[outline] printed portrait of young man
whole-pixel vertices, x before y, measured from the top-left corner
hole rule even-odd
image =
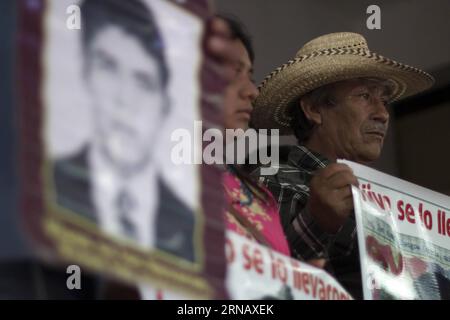
[[[162,126],[170,115],[172,108],[168,91],[168,84],[170,76],[164,40],[151,9],[140,0],[86,0],[81,3],[82,25],[81,36],[82,70],[81,74],[87,96],[89,116],[92,122],[92,135],[75,153],[56,159],[53,164],[53,183],[58,205],[83,218],[98,225],[102,231],[125,240],[130,240],[146,249],[158,249],[190,261],[195,261],[193,235],[195,223],[194,213],[171,189],[163,180],[155,160],[156,148]],[[75,130],[83,130],[82,123]]]

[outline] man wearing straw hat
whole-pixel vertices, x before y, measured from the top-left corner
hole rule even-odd
[[[295,134],[298,144],[281,151],[281,165],[276,175],[262,178],[279,203],[284,230],[294,256],[302,260],[315,260],[324,261],[326,269],[338,279],[355,298],[362,298],[361,278],[351,191],[350,185],[357,185],[357,180],[348,166],[336,163],[336,159],[345,159],[368,165],[379,157],[389,122],[387,106],[390,102],[416,94],[431,87],[434,81],[430,75],[416,68],[399,63],[370,51],[363,36],[353,33],[333,33],[316,38],[303,46],[294,58],[268,75],[260,85],[260,94],[254,103],[252,123],[255,128],[268,128],[279,129],[281,134]]]

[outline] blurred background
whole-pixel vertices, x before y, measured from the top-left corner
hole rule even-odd
[[[348,31],[360,33],[366,38],[370,49],[380,54],[406,64],[421,68],[434,76],[436,80],[434,88],[427,93],[399,103],[392,107],[390,131],[386,140],[382,156],[374,167],[380,170],[442,193],[450,195],[450,103],[450,1],[446,0],[423,1],[419,0],[380,0],[376,1],[356,0],[333,1],[329,0],[284,0],[280,1],[242,0],[216,0],[215,4],[218,11],[234,15],[245,25],[253,38],[256,55],[255,68],[255,79],[258,84],[270,72],[293,57],[303,44],[316,37],[327,33]],[[370,14],[366,14],[367,6],[377,4],[381,10],[381,30],[369,30],[365,24]],[[288,144],[295,141],[292,137],[282,139]]]

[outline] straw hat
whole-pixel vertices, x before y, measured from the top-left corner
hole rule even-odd
[[[279,129],[281,134],[291,134],[290,124],[291,120],[290,109],[298,100],[301,96],[324,85],[339,81],[362,77],[373,77],[390,80],[393,84],[394,89],[390,100],[393,101],[413,95],[430,88],[434,82],[433,77],[426,72],[384,57],[369,50],[365,38],[359,34],[346,32],[323,35],[307,43],[299,50],[294,58],[275,70],[267,76],[259,86],[260,94],[254,102],[254,108],[252,116],[252,125],[256,128],[270,128]]]

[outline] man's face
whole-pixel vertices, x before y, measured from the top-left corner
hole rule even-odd
[[[321,108],[322,119],[322,123],[320,127],[321,135],[327,140],[337,157],[346,159],[361,163],[370,163],[377,159],[380,155],[388,126],[389,115],[386,108],[386,103],[388,99],[385,88],[369,81],[356,79],[337,83],[334,87],[333,92],[335,106]]]
[[[88,85],[93,101],[94,118],[96,131],[95,133],[100,142],[101,148],[112,162],[123,169],[132,169],[148,160],[150,149],[160,122],[165,104],[165,99],[157,60],[147,52],[137,38],[116,26],[109,26],[97,32],[88,49]]]
[[[235,40],[233,44],[238,54],[239,59],[234,67],[234,78],[228,86],[225,92],[224,101],[225,108],[224,112],[225,118],[225,129],[247,129],[253,107],[252,106],[252,100],[254,100],[258,94],[258,90],[257,89],[252,81],[252,64],[247,51],[240,40]]]

